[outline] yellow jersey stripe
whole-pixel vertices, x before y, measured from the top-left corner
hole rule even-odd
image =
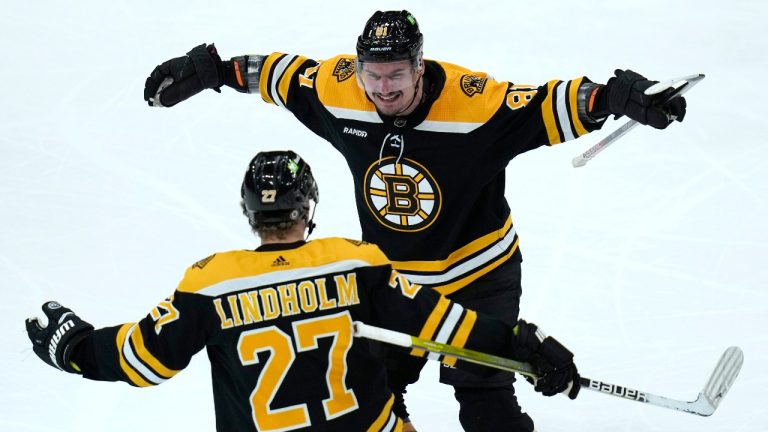
[[[422,271],[441,272],[467,257],[476,253],[499,241],[503,238],[512,225],[512,219],[510,215],[502,227],[497,230],[480,237],[451,253],[445,260],[425,261],[392,261],[392,266],[400,271]]]
[[[441,294],[444,295],[448,295],[455,292],[496,268],[501,264],[508,260],[517,249],[518,247],[519,239],[516,239],[511,249],[504,255],[495,261],[482,268],[476,272],[472,273],[465,277],[448,284],[439,286],[432,287]]]
[[[340,238],[326,238],[312,241],[301,247],[289,251],[257,252],[243,250],[218,253],[202,267],[194,265],[189,268],[178,287],[179,291],[215,296],[242,289],[263,286],[284,281],[311,277],[329,273],[354,270],[355,268],[388,265],[389,261],[376,245],[361,244]],[[273,262],[281,256],[286,265],[274,267]],[[328,256],[335,257],[336,261],[329,263]]]
[[[307,60],[306,57],[298,56],[293,59],[291,64],[286,68],[281,77],[274,77],[274,79],[279,79],[280,80],[277,87],[278,89],[278,93],[280,98],[287,103],[288,99],[288,94],[291,82],[294,74],[299,67]]]
[[[180,286],[180,291],[188,291],[211,297],[215,297],[256,287],[272,286],[287,281],[309,279],[320,276],[354,270],[358,268],[375,266],[376,264],[361,260],[344,260],[317,267],[307,267],[290,270],[274,271],[264,274],[241,277],[235,277],[234,272],[228,273],[223,273],[216,275],[220,281],[207,285],[193,291],[182,287],[184,280]]]
[[[477,319],[477,315],[475,311],[468,310],[454,337],[450,343],[450,345],[460,348],[464,347]],[[454,357],[444,357],[443,363],[450,366],[455,366],[457,359]]]
[[[392,432],[403,432],[403,420],[398,417],[397,416],[395,426]]]
[[[557,144],[561,142],[559,133],[557,129],[554,107],[553,106],[553,94],[555,86],[560,82],[556,80],[552,80],[547,83],[547,94],[541,106],[542,112],[542,117],[546,128],[549,144]]]
[[[269,93],[267,85],[269,76],[273,69],[277,59],[284,55],[283,53],[276,52],[271,54],[266,58],[260,74],[259,89],[260,94],[265,102],[277,105],[273,98]],[[275,80],[279,77],[274,77]]]
[[[570,115],[572,123],[576,131],[578,137],[587,134],[588,132],[583,125],[579,117],[577,103],[578,105],[578,96],[577,98],[579,87],[582,85],[583,77],[571,81],[569,95],[570,111]]]
[[[123,346],[126,340],[126,336],[131,327],[135,324],[132,323],[127,323],[120,327],[116,339],[120,367],[127,376],[131,382],[133,384],[140,387],[148,387],[152,385],[141,377],[134,369],[130,367],[125,359],[123,352]]]
[[[425,339],[432,340],[435,333],[447,310],[451,303],[447,298],[441,297],[427,320],[421,330],[419,337]],[[420,349],[411,349],[411,355],[422,357],[425,353],[425,351]]]
[[[138,326],[131,334],[131,339],[135,349],[135,353],[143,362],[147,364],[158,374],[162,377],[167,379],[172,377],[180,371],[174,370],[166,367],[154,356],[147,350],[144,344],[143,337],[141,330]]]
[[[385,425],[391,414],[392,407],[394,402],[394,395],[390,395],[390,397],[386,403],[382,410],[376,419],[367,430],[367,432],[379,432],[384,425]]]

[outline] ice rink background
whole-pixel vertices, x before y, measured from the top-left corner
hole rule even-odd
[[[555,148],[543,148],[514,159],[507,170],[507,193],[524,256],[522,313],[573,349],[582,374],[681,399],[694,399],[722,351],[729,345],[741,345],[747,358],[740,377],[714,417],[702,418],[584,392],[576,401],[538,396],[525,383],[518,385],[521,402],[542,432],[581,431],[765,431],[768,294],[768,152],[763,125],[767,38],[761,29],[768,14],[768,2],[621,1],[352,2],[52,1],[25,2],[10,0],[0,14],[0,275],[4,302],[0,303],[0,431],[73,431],[214,430],[208,358],[201,352],[185,372],[159,387],[139,390],[124,384],[91,382],[55,371],[35,358],[23,328],[23,318],[37,314],[43,301],[56,298],[98,327],[137,320],[173,291],[186,266],[216,251],[256,247],[239,207],[239,185],[248,160],[259,150],[294,148],[311,163],[321,189],[317,236],[359,237],[350,178],[342,158],[285,111],[225,88],[221,95],[209,91],[170,110],[150,109],[142,100],[143,81],[155,65],[204,42],[216,42],[223,56],[280,51],[321,59],[353,51],[355,38],[373,10],[407,8],[417,16],[425,36],[425,55],[491,73],[497,78],[531,85],[583,75],[604,83],[616,67],[630,68],[655,79],[704,72],[708,78],[688,95],[688,118],[663,132],[639,127],[582,169],[572,169],[569,161],[620,124],[610,121],[603,131]],[[452,388],[437,383],[437,367],[433,363],[407,397],[419,431],[460,431]]]

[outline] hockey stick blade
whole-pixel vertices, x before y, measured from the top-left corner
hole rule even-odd
[[[665,100],[668,101],[681,96],[701,81],[706,76],[703,74],[694,74],[657,83],[645,90],[645,94],[652,95],[667,92],[667,96]],[[636,120],[629,120],[612,133],[607,136],[583,153],[577,156],[572,159],[572,165],[576,168],[581,167],[591,160],[599,153],[639,124]]]
[[[712,415],[737,377],[743,363],[743,353],[739,347],[730,347],[723,354],[704,388],[694,401],[687,401],[677,400],[649,393],[588,378],[582,377],[580,381],[582,388],[622,398],[670,409],[702,416],[708,416]]]
[[[694,413],[704,416],[710,416],[716,409],[733,384],[739,373],[743,364],[744,357],[741,348],[733,346],[729,348],[724,352],[710,378],[695,402],[700,406],[700,410]]]

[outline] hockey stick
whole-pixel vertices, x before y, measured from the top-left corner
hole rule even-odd
[[[681,401],[585,377],[580,378],[581,388],[625,399],[703,416],[712,415],[736,379],[743,363],[743,353],[739,347],[730,347],[723,354],[704,388],[694,401]],[[369,325],[356,321],[354,325],[354,336],[374,340],[408,348],[418,348],[434,353],[453,357],[480,365],[517,373],[535,378],[539,375],[534,367],[530,364],[437,342]]]
[[[572,165],[576,168],[584,166],[598,154],[618,139],[623,136],[640,123],[634,120],[629,120],[609,135],[601,140],[585,152],[573,158]],[[705,74],[697,74],[683,77],[664,82],[657,83],[645,90],[645,95],[654,95],[668,90],[672,90],[671,94],[665,101],[669,101],[684,94],[704,78]]]

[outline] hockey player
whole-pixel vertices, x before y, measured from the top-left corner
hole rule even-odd
[[[209,87],[218,91],[224,84],[242,93],[259,94],[264,101],[287,109],[310,130],[328,141],[345,157],[353,176],[358,214],[364,240],[377,244],[393,261],[393,267],[417,283],[428,284],[460,304],[515,322],[519,311],[521,258],[517,235],[504,194],[506,165],[517,155],[544,145],[555,145],[600,128],[609,114],[623,115],[656,128],[665,128],[674,120],[682,121],[687,107],[682,97],[665,103],[666,94],[646,96],[643,91],[654,83],[636,72],[620,70],[603,86],[582,77],[567,81],[552,80],[538,87],[493,79],[486,74],[444,62],[423,59],[423,36],[414,17],[406,11],[377,12],[369,19],[357,41],[357,55],[340,55],[320,62],[294,54],[244,55],[223,62],[213,44],[196,46],[186,55],[159,64],[147,79],[143,98],[152,106],[172,106]],[[441,368],[441,381],[453,385],[460,408],[460,421],[466,431],[496,431],[501,424],[509,431],[532,431],[534,422],[519,408],[514,392],[512,373],[499,373],[491,377],[477,377],[452,368]],[[420,363],[407,367],[401,362],[389,370],[390,385],[398,397],[395,407],[399,415],[408,418],[402,396],[407,384],[417,380]]]
[[[318,190],[309,166],[292,151],[259,153],[250,163],[241,188],[243,211],[262,243],[258,249],[216,253],[190,266],[175,292],[138,322],[97,329],[55,301],[42,305],[49,322],[45,327],[35,318],[25,323],[35,353],[50,366],[94,380],[121,381],[140,387],[160,384],[184,369],[194,354],[206,347],[211,364],[217,431],[402,431],[402,421],[392,412],[394,397],[386,385],[384,364],[371,354],[367,339],[352,339],[352,322],[357,320],[463,347],[530,361],[544,372],[534,388],[548,396],[564,391],[573,399],[579,391],[578,376],[572,354],[552,337],[543,338],[535,325],[520,321],[514,327],[501,320],[485,317],[448,300],[433,290],[407,280],[393,269],[384,254],[373,244],[339,238],[305,241],[305,232],[313,228],[309,207],[318,201]],[[456,359],[441,357],[446,364],[456,364]]]

